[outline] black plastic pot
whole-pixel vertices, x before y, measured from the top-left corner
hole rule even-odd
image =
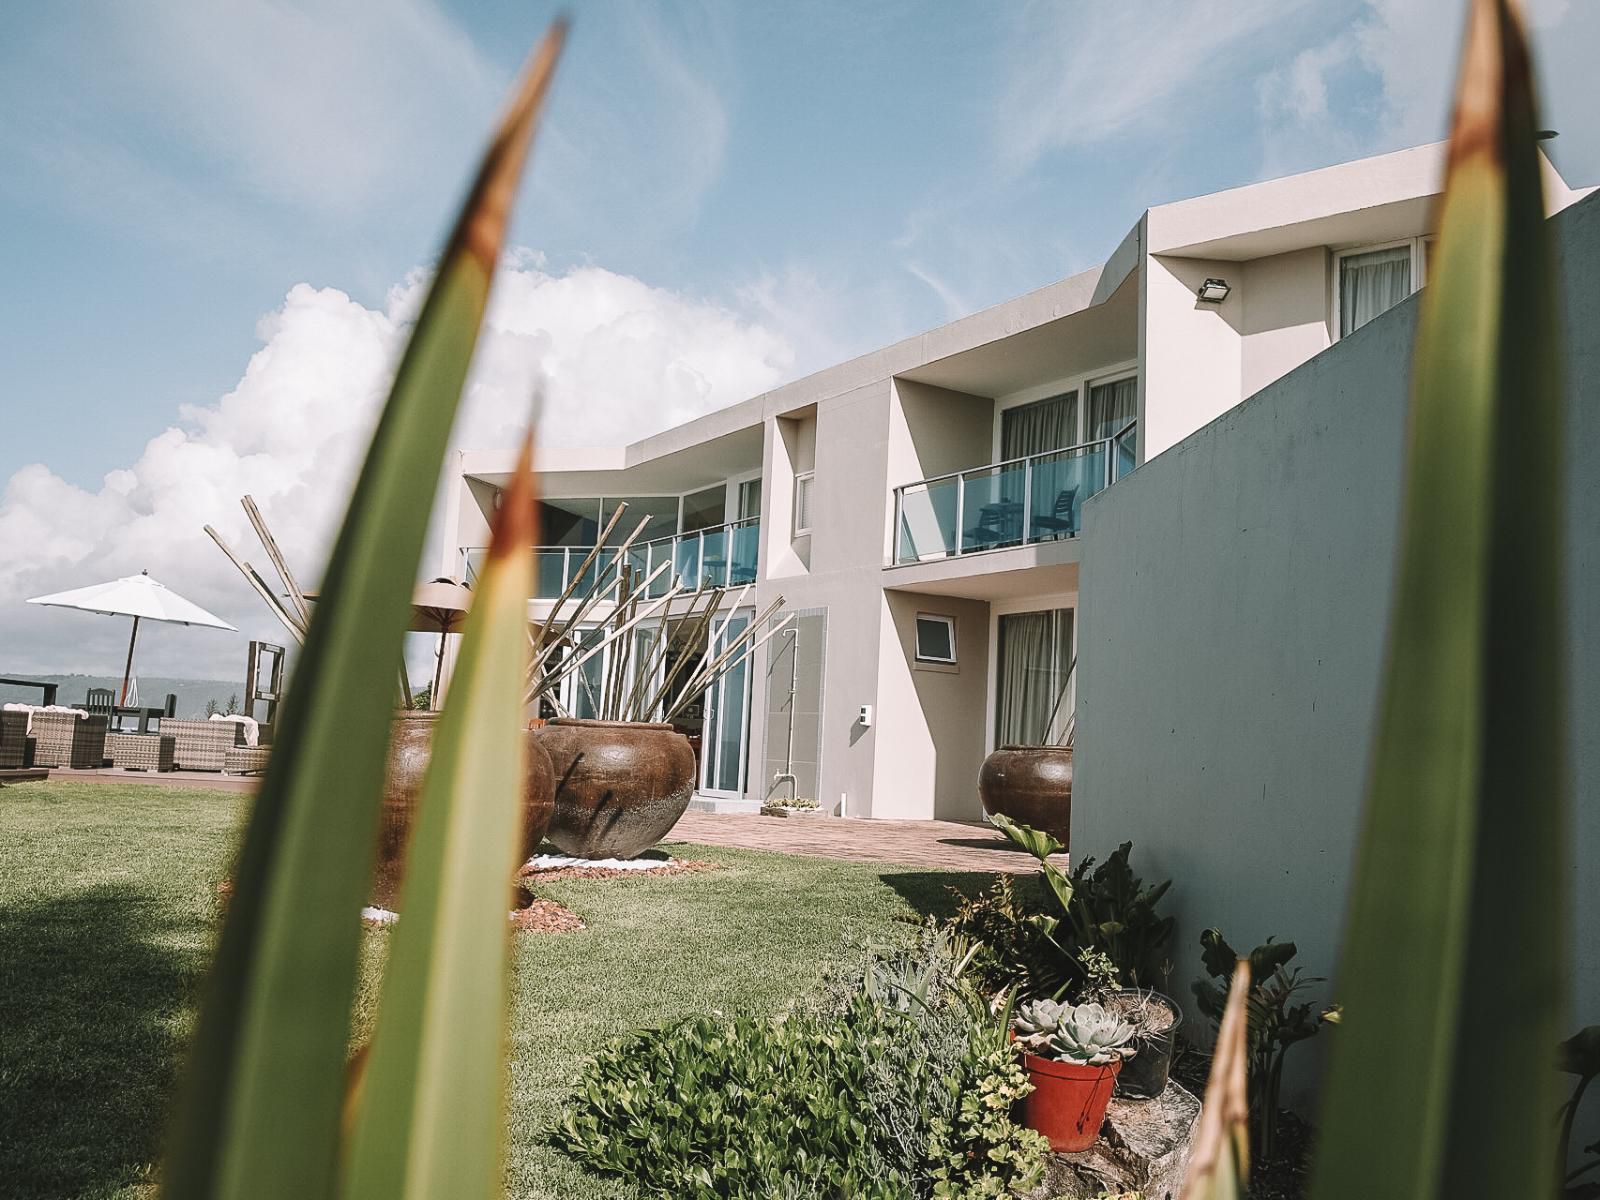
[[[1125,1062],[1116,1084],[1116,1094],[1127,1098],[1147,1099],[1159,1096],[1167,1085],[1176,1034],[1182,1023],[1183,1013],[1175,1001],[1161,993],[1145,989],[1118,989],[1108,993],[1103,1002],[1107,1007],[1130,1016],[1141,1009],[1148,1010],[1153,1006],[1168,1012],[1173,1020],[1169,1027],[1154,1035],[1137,1034],[1135,1038],[1136,1054]]]

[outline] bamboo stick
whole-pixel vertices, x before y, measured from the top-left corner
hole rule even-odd
[[[722,677],[737,668],[750,659],[759,648],[772,638],[791,626],[795,620],[795,614],[790,614],[775,627],[764,634],[741,653],[736,660],[720,668],[710,675],[695,692],[704,691],[714,684]],[[685,692],[677,705],[667,713],[668,721],[677,714],[696,693],[688,691],[687,686]]]
[[[780,595],[727,647],[708,666],[703,659],[701,668],[692,674],[675,701],[667,710],[668,719],[684,707],[687,697],[710,686],[722,673],[722,664],[770,618],[784,602],[784,597]]]
[[[239,558],[211,525],[205,525],[204,530],[251,586],[259,593],[271,612],[283,623],[298,644],[304,645],[306,630],[280,603],[253,568]]]
[[[279,575],[294,607],[303,622],[309,627],[311,616],[309,604],[252,497],[247,494],[242,498],[241,503],[271,563]]]

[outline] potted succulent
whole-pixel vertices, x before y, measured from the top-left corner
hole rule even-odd
[[[763,803],[760,811],[763,815],[786,818],[795,817],[819,817],[825,814],[815,799],[797,796],[786,801],[780,800],[769,800]]]
[[[1158,1097],[1166,1089],[1176,1033],[1183,1020],[1182,1011],[1174,1000],[1153,989],[1117,988],[1102,992],[1097,998],[1108,1012],[1133,1026],[1136,1056],[1126,1063],[1116,1080],[1116,1095],[1138,1099]]]
[[[1013,1023],[1013,1033],[1024,1049],[1024,1064],[1035,1090],[1023,1100],[1027,1125],[1045,1136],[1054,1151],[1068,1153],[1088,1149],[1098,1136],[1116,1079],[1125,1060],[1133,1055],[1134,1026],[1095,1002],[1073,1006],[1042,999],[1019,1004]]]

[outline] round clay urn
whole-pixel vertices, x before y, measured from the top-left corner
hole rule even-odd
[[[548,753],[555,771],[555,812],[546,836],[565,853],[584,858],[632,858],[660,842],[683,814],[692,798],[697,771],[695,758],[687,738],[667,724],[614,722],[563,718],[551,721],[534,734]]]
[[[978,784],[984,811],[990,815],[1001,814],[1017,822],[1050,834],[1064,845],[1069,842],[1072,789],[1072,748],[1060,746],[1024,746],[1010,745],[994,751],[983,761]]]
[[[372,903],[392,910],[398,897],[404,853],[415,816],[416,804],[431,751],[431,743],[438,712],[404,711],[395,714],[387,763]],[[543,839],[554,811],[554,773],[549,759],[531,733],[523,733],[527,743],[526,775],[522,803],[523,820],[519,864],[532,855]]]

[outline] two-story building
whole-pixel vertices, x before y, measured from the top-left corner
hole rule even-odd
[[[780,594],[795,623],[679,717],[700,748],[700,798],[714,807],[754,808],[779,780],[843,816],[962,819],[980,816],[975,784],[981,760],[995,745],[1056,743],[1072,735],[1080,571],[1095,549],[1082,534],[1084,509],[1104,489],[1408,296],[1425,282],[1444,147],[1439,143],[1147,209],[1103,265],[960,320],[856,358],[631,445],[540,453],[543,530],[529,619],[543,624],[619,502],[630,508],[621,530],[651,519],[630,559],[646,571],[670,559],[669,575],[692,587],[748,588],[745,605],[712,636],[724,643]],[[512,446],[461,452],[448,490],[446,574],[470,579],[516,453]],[[563,710],[582,716],[592,705],[582,676],[564,684]],[[1579,198],[1550,167],[1545,181],[1552,213]]]

